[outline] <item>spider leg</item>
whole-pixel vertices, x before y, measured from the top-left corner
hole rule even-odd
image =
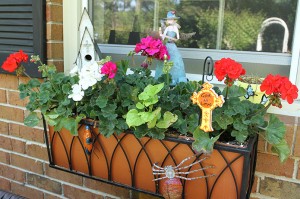
[[[209,158],[207,157],[200,159],[196,161],[195,162],[183,167],[179,167],[177,166],[178,167],[174,170],[180,170],[188,168],[201,162]]]
[[[196,154],[193,155],[184,159],[175,167],[173,168],[175,169],[179,168],[183,163],[189,160],[195,156]]]
[[[153,167],[157,167],[156,168],[164,170],[164,168],[157,165],[157,163],[155,163],[154,162]]]
[[[214,168],[214,166],[206,166],[208,167],[204,167],[199,169],[183,172],[176,172],[176,174],[188,174],[195,173],[196,172],[205,170],[210,168]]]
[[[210,174],[212,175],[208,175],[196,177],[188,178],[181,176],[175,176],[175,177],[186,180],[194,180],[198,179],[212,177],[216,175],[214,174]]]
[[[152,167],[153,174],[154,172],[161,173],[165,173],[165,171],[163,170],[157,170],[153,168]]]
[[[156,181],[168,178],[165,176],[166,177],[157,178],[152,180],[152,181]]]

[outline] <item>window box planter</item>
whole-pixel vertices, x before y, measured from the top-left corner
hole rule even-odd
[[[98,129],[93,127],[93,123],[86,120],[82,120],[78,128],[79,132],[79,136],[72,136],[69,131],[64,129],[60,132],[55,132],[53,127],[49,127],[49,131],[45,130],[46,141],[48,150],[50,166],[54,168],[115,185],[162,197],[161,196],[162,181],[152,181],[156,177],[152,173],[152,168],[154,162],[161,166],[172,165],[178,165],[182,160],[195,154],[191,146],[192,140],[168,137],[163,140],[158,140],[147,137],[139,139],[130,133],[124,133],[120,135],[116,135],[106,138],[98,133]],[[201,198],[222,198],[226,194],[226,198],[237,199],[249,198],[252,186],[255,168],[257,148],[257,137],[249,139],[247,147],[240,147],[219,143],[215,145],[214,150],[209,158],[191,167],[190,170],[198,169],[212,164],[216,167],[202,171],[183,176],[191,178],[191,177],[204,176],[212,173],[216,176],[188,181],[182,179],[183,191],[182,198],[190,199]],[[90,156],[85,151],[83,133],[86,125],[89,125],[92,133],[93,141],[93,147]],[[200,155],[186,162],[187,165],[204,156]]]

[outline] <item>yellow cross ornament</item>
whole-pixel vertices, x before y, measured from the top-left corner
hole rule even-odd
[[[202,87],[203,87],[197,94],[195,91],[191,97],[193,104],[197,104],[200,108],[202,111],[202,119],[200,129],[201,129],[206,132],[211,132],[213,131],[212,124],[212,110],[213,110],[217,107],[222,107],[223,103],[224,103],[224,99],[222,95],[218,96],[212,88],[213,86],[212,84],[205,82],[207,83],[204,83]]]

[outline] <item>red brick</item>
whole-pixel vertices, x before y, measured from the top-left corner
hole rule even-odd
[[[48,23],[46,28],[47,34],[47,40],[52,40],[63,41],[63,24],[58,24]]]
[[[35,172],[33,173],[43,174],[43,166],[42,162],[32,159],[20,156],[15,154],[11,154],[11,165],[13,165],[27,170],[30,171]]]
[[[7,164],[10,164],[10,154],[2,151],[0,151],[0,162]]]
[[[12,191],[11,190],[11,185],[9,180],[2,178],[0,178],[0,186],[1,184],[0,189],[8,192]]]
[[[14,91],[8,91],[8,103],[12,105],[18,106],[25,107],[29,100],[27,99],[29,98],[24,99],[20,99],[19,94],[21,93]]]
[[[298,167],[297,178],[299,181],[300,177],[300,164],[298,162]]]
[[[46,21],[48,22],[52,21],[57,22],[63,22],[63,11],[62,6],[58,5],[51,4],[47,4],[46,9]]]
[[[285,176],[291,178],[293,173],[294,167],[294,160],[292,159],[286,159],[288,160],[284,163],[280,163],[278,156],[264,153],[258,153],[257,160],[256,171],[272,174],[279,176]]]
[[[281,121],[283,122],[287,125],[295,125],[295,117],[293,116],[281,115],[277,115],[276,113],[276,115],[280,120]]]
[[[294,150],[294,156],[300,157],[300,127],[299,125],[295,128],[297,128],[296,131],[296,138]]]
[[[53,178],[67,182],[81,186],[82,186],[83,182],[82,181],[82,177],[80,176],[69,173],[52,168],[47,164],[45,164],[45,175],[46,175]]]
[[[17,90],[18,88],[18,79],[15,75],[1,74],[0,75],[0,88],[3,88]]]
[[[19,77],[19,84],[23,84],[21,83],[26,84],[29,82],[30,78],[26,76],[23,76]]]
[[[254,181],[252,186],[251,193],[256,193],[258,181],[259,180],[257,176],[254,176]]]
[[[268,196],[274,198],[285,198],[294,199],[299,198],[300,192],[300,185],[299,183],[295,183],[282,180],[275,179],[267,177],[263,178],[265,179],[261,179],[260,184],[260,193],[266,196]]]
[[[9,133],[9,124],[5,122],[0,121],[0,134],[3,134],[8,135]]]
[[[257,150],[260,152],[265,152],[265,146],[266,142],[262,136],[259,136]]]
[[[109,194],[120,197],[120,198],[125,199],[130,198],[130,193],[128,189],[123,188],[112,185],[105,183],[101,182],[86,178],[84,178],[84,186],[88,188]]]
[[[44,199],[61,199],[61,197],[56,197],[58,196],[51,195],[47,193],[44,193]]]
[[[34,144],[27,144],[26,147],[26,154],[27,154],[32,157],[39,158],[37,159],[42,159],[47,161],[48,160],[48,156],[47,149],[48,148],[44,147]]]
[[[20,153],[25,153],[25,142],[24,142],[11,138],[0,136],[0,146],[5,149],[14,151]]]
[[[2,89],[0,89],[0,103],[7,103],[6,90]]]
[[[26,186],[27,185],[22,184],[18,184],[14,182],[11,182],[11,191],[15,194],[31,199],[42,199],[43,197],[43,192],[40,191]]]
[[[55,66],[57,70],[57,71],[62,72],[64,71],[64,62],[62,61],[48,61],[47,64],[50,65],[55,65]]]
[[[6,119],[8,120],[15,121],[23,123],[24,121],[24,111],[21,109],[10,107],[4,106],[0,106],[0,118]]]
[[[99,195],[83,190],[67,185],[63,185],[64,195],[66,197],[72,199],[76,199],[79,195],[81,198],[88,199],[103,199],[105,198],[101,195]]]
[[[63,59],[63,43],[47,43],[47,58],[50,59]]]
[[[1,165],[0,168],[0,176],[2,176],[10,179],[16,181],[23,182],[21,183],[25,182],[25,173],[23,171],[13,168],[9,166],[3,165]]]
[[[61,183],[57,182],[58,181],[51,180],[47,178],[33,174],[27,173],[27,183],[33,186],[49,191],[56,194],[62,194],[62,188]]]
[[[21,125],[15,124],[11,124],[10,123],[9,128],[10,135],[28,140],[37,142],[44,143],[44,134],[43,130],[33,128]]]

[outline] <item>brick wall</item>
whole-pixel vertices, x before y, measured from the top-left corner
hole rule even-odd
[[[25,101],[19,100],[17,88],[21,82],[27,81],[27,78],[18,78],[14,76],[0,74],[0,188],[29,198],[39,199],[42,198],[101,198],[130,198],[131,194],[135,195],[133,198],[139,198],[135,194],[125,189],[98,182],[82,177],[50,168],[47,159],[48,158],[42,129],[41,127],[31,128],[24,126],[22,122],[27,113],[24,107]],[[259,149],[255,182],[253,189],[252,198],[299,198],[300,192],[300,173],[299,169],[300,149],[300,127],[299,118],[284,116],[280,117],[287,124],[287,136],[289,144],[291,147],[291,156],[285,164],[280,164],[276,156],[271,153],[270,148],[262,139],[259,142]],[[57,65],[60,70],[63,70],[62,0],[47,0],[47,11],[46,15],[47,23],[47,54],[48,62]],[[140,196],[140,198],[151,198],[144,196]]]

